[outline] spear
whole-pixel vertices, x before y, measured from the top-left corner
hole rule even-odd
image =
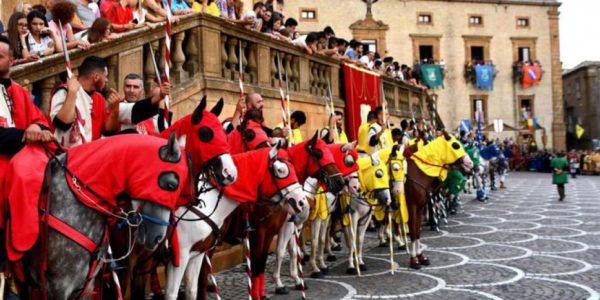
[[[66,38],[64,34],[62,26],[62,23],[59,19],[59,33],[63,50],[63,52],[65,60],[65,65],[67,74],[67,78],[70,79],[73,77],[72,68],[71,62],[66,43]],[[85,128],[84,128],[82,123],[77,120],[76,121],[79,131],[79,135],[81,139],[82,143],[87,143],[87,140],[84,133],[85,133]]]
[[[149,54],[151,57],[152,62],[155,75],[156,78],[159,86],[162,86],[162,79],[160,75],[160,71],[159,71],[155,56],[152,47],[153,46],[149,44]],[[168,121],[165,117],[164,121],[165,125],[164,127],[166,128],[170,125],[168,125]]]
[[[331,88],[331,85],[328,78],[327,82],[328,92],[328,99],[326,99],[325,106],[326,106],[326,110],[330,118],[334,115],[334,107],[333,96]],[[334,123],[332,128],[334,135],[334,143],[337,143],[339,140],[339,134],[337,128],[337,123]]]
[[[286,95],[286,109],[288,121],[288,123],[291,126],[291,109],[289,89],[289,78],[287,73],[287,69],[284,68],[285,75]],[[292,139],[288,140],[290,141],[292,145],[295,141]],[[290,134],[291,132],[291,128],[290,129]]]
[[[172,30],[171,32],[172,13],[170,8],[171,0],[162,0],[167,16],[167,20],[165,26],[165,48],[164,55],[165,63],[164,67],[165,75],[165,82],[168,83],[170,82],[171,54],[170,56],[171,40],[171,36]],[[169,114],[170,102],[170,98],[167,94],[165,97],[165,108],[164,112],[165,116],[164,117],[166,122],[169,123]]]
[[[244,75],[242,63],[243,58],[242,53],[242,42],[240,38],[238,41],[238,49],[239,79],[240,98],[241,100],[244,96],[244,92],[243,79]],[[240,125],[243,121],[243,117],[244,117],[243,113],[240,117]]]
[[[288,115],[288,111],[286,108],[286,98],[284,94],[283,87],[281,72],[281,62],[279,54],[279,52],[276,52],[277,68],[278,75],[279,89],[281,104],[282,113],[283,127],[287,128],[289,133],[287,138],[288,144],[290,147],[293,143],[292,139],[290,138],[289,134],[291,134],[291,126],[289,122],[290,116]]]

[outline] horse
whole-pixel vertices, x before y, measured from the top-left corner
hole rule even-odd
[[[293,166],[287,157],[287,152],[276,147],[270,148],[263,148],[253,151],[234,155],[233,160],[239,171],[238,180],[229,186],[219,189],[215,188],[209,180],[201,180],[198,185],[199,193],[196,202],[179,208],[176,212],[176,218],[179,220],[177,230],[180,251],[179,266],[169,263],[167,269],[166,299],[177,299],[180,284],[185,272],[187,284],[185,292],[187,299],[196,299],[199,274],[204,258],[205,252],[214,247],[218,241],[221,227],[228,216],[242,203],[252,203],[256,201],[258,205],[275,205],[293,214],[302,212],[308,205],[303,191]],[[268,199],[264,204],[260,199]]]
[[[326,268],[323,257],[328,228],[331,215],[336,206],[335,200],[336,196],[330,193],[326,193],[322,191],[318,191],[320,186],[316,178],[309,177],[303,185],[309,199],[316,199],[317,193],[323,193],[326,198],[326,203],[315,204],[316,207],[311,207],[310,215],[307,213],[291,219],[283,225],[278,235],[276,254],[276,268],[273,274],[273,278],[276,283],[276,294],[289,294],[288,288],[281,283],[281,266],[286,248],[290,251],[290,275],[294,280],[296,284],[296,289],[302,289],[301,280],[298,275],[297,268],[297,250],[302,251],[302,249],[297,249],[297,245],[296,241],[293,237],[296,229],[301,232],[304,222],[311,218],[312,219],[311,234],[311,245],[312,253],[310,263],[315,271],[317,256],[318,257],[322,267]],[[344,178],[345,184],[342,192],[356,194],[359,189],[359,185],[356,161],[358,157],[358,153],[355,148],[356,142],[347,144],[332,144],[327,146],[333,155],[337,167]]]
[[[220,99],[210,111],[206,111],[207,100],[205,95],[192,113],[180,119],[167,129],[161,133],[161,137],[166,138],[172,134],[176,136],[181,146],[185,147],[191,159],[193,177],[196,181],[199,176],[206,176],[213,179],[220,186],[226,186],[234,182],[237,177],[237,169],[230,155],[226,136],[218,119],[224,105],[223,99]],[[123,267],[117,273],[120,279],[123,294],[127,293],[127,286],[132,282],[131,297],[135,299],[144,297],[147,280],[150,273],[156,274],[156,266],[162,253],[154,253],[139,247],[135,247],[130,258]],[[128,233],[113,226],[110,230],[113,251],[117,256],[126,254],[127,249]]]
[[[432,193],[432,186],[435,179],[445,180],[448,168],[457,168],[461,167],[468,172],[473,168],[473,163],[458,140],[444,131],[443,135],[425,145],[418,148],[412,146],[408,151],[404,151],[407,158],[407,180],[405,184],[406,201],[409,214],[409,232],[411,243],[409,248],[410,258],[409,264],[411,268],[418,269],[423,265],[427,266],[431,263],[428,258],[422,253],[420,246],[420,238],[423,209],[427,204],[428,200],[428,194]]]
[[[7,231],[9,258],[15,259],[22,258],[27,280],[26,284],[33,289],[37,288],[43,299],[69,299],[89,294],[94,288],[94,279],[102,264],[108,261],[106,250],[108,243],[106,231],[107,222],[118,222],[136,232],[134,239],[152,251],[165,239],[170,216],[177,200],[189,185],[189,168],[187,156],[179,146],[174,136],[168,140],[147,136],[116,136],[81,145],[57,154],[50,147],[28,146],[14,157],[9,167],[10,176],[7,180],[10,215]],[[33,161],[46,170],[34,169],[23,170]],[[25,298],[29,298],[29,291],[25,290]],[[39,207],[39,212],[31,207]]]
[[[392,201],[392,196],[389,188],[390,182],[388,162],[391,155],[397,149],[396,147],[383,149],[371,155],[359,158],[357,162],[359,169],[359,178],[361,185],[361,196],[343,195],[340,202],[341,203],[343,215],[342,222],[344,229],[344,235],[347,247],[350,249],[348,266],[346,273],[351,275],[355,275],[362,270],[366,270],[367,268],[362,257],[365,233],[373,213],[374,207],[378,206],[389,207]]]

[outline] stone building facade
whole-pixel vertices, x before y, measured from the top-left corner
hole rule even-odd
[[[445,89],[436,90],[438,110],[447,127],[458,127],[462,119],[474,119],[474,108],[482,104],[487,124],[492,123],[494,119],[502,119],[504,123],[520,129],[525,126],[523,111],[528,111],[544,129],[536,132],[536,139],[541,146],[546,139],[548,148],[563,149],[567,146],[564,121],[558,21],[560,4],[555,0],[388,0],[372,1],[371,14],[366,13],[366,0],[286,0],[285,5],[285,17],[293,17],[299,21],[298,31],[304,32],[321,30],[328,25],[333,27],[337,36],[349,39],[355,38],[369,44],[382,55],[391,55],[398,61],[412,67],[415,61],[424,58],[432,58],[437,62],[443,61],[445,65]],[[493,91],[479,90],[465,78],[465,66],[474,59],[482,60],[495,65],[496,74]],[[541,62],[543,75],[540,84],[524,90],[513,78],[513,63],[527,59]],[[505,132],[494,136],[517,138],[520,132]],[[544,131],[548,138],[542,138]]]
[[[590,149],[594,147],[593,140],[600,140],[600,61],[587,61],[580,64],[574,68],[563,73],[563,83],[565,115],[567,130],[567,144],[569,149]],[[585,131],[579,140],[576,135],[576,125],[578,124],[583,127]]]

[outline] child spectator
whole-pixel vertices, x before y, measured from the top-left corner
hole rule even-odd
[[[27,60],[35,60],[41,57],[53,54],[55,51],[56,45],[59,44],[59,40],[55,33],[50,29],[44,15],[41,12],[33,10],[27,15],[28,26],[29,32],[23,40],[26,46],[23,51],[23,58]]]
[[[62,25],[62,30],[65,36],[66,40],[67,49],[79,48],[86,51],[89,47],[89,43],[75,39],[71,22],[75,15],[76,8],[74,4],[68,1],[63,0],[54,3],[51,9],[52,19],[47,25],[53,32],[55,36],[59,38],[60,42],[59,20]],[[57,51],[62,51],[62,44],[59,42],[56,45]]]
[[[299,36],[298,32],[296,30],[298,23],[294,18],[287,18],[284,24],[284,28],[287,30],[290,35],[290,39],[293,40],[298,38]]]

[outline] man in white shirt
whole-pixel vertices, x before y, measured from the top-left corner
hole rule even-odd
[[[152,90],[150,97],[144,98],[144,85],[142,77],[137,74],[131,73],[126,76],[124,80],[124,84],[125,102],[121,103],[119,109],[119,120],[121,124],[120,133],[136,133],[148,135],[157,135],[167,127],[164,117],[164,98],[170,94],[171,85],[168,83],[163,83],[161,88],[157,87]]]
[[[369,51],[368,53],[360,58],[360,62],[364,65],[369,69],[372,69],[374,65],[374,53],[373,51]]]

